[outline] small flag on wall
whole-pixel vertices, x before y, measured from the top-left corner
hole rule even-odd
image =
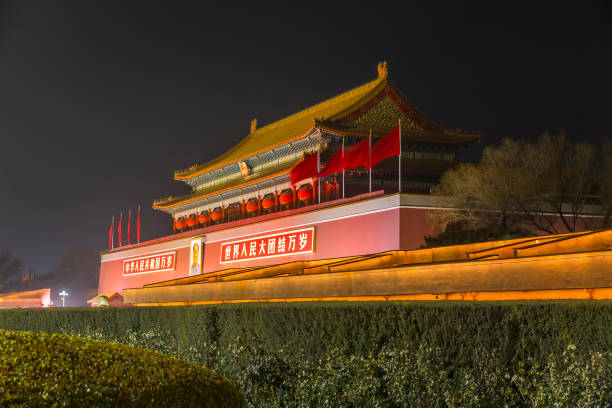
[[[118,234],[118,246],[121,246],[122,244],[122,213],[120,213],[120,218],[118,224],[117,230]]]
[[[138,206],[137,223],[137,243],[141,242],[140,241],[140,205]]]
[[[129,209],[128,217],[127,232],[127,243],[129,244],[131,243],[130,239],[131,231],[131,209]]]
[[[108,245],[109,249],[112,249],[113,247],[113,232],[114,220],[114,216],[113,214],[109,231],[109,241]]]

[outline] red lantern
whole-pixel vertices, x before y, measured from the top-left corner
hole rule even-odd
[[[267,210],[274,207],[274,199],[269,197],[267,197],[262,200],[262,207]]]
[[[221,219],[221,209],[216,209],[212,212],[211,219],[214,221],[219,221],[217,220]]]
[[[196,226],[197,222],[196,216],[197,215],[193,214],[189,216],[187,220],[187,226],[191,228],[195,226]]]
[[[256,211],[257,209],[257,202],[255,201],[248,201],[246,204],[246,208],[247,212],[251,213]]]
[[[279,201],[281,205],[286,205],[292,202],[293,200],[292,194],[291,194],[287,192],[282,192],[279,197]]]
[[[185,226],[185,224],[184,217],[180,217],[179,219],[175,220],[175,228],[178,230],[182,230]]]
[[[200,213],[198,217],[198,222],[202,225],[206,224],[207,223],[209,219],[209,215],[207,211],[204,211]]]
[[[302,190],[298,190],[298,199],[301,201],[306,201],[312,198],[312,190],[308,189],[300,189]]]

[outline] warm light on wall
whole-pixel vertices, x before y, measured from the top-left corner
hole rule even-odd
[[[403,295],[381,296],[330,297],[297,298],[261,299],[251,300],[245,299],[235,300],[213,301],[137,303],[134,306],[171,306],[217,304],[244,303],[302,302],[313,301],[433,301],[437,300],[466,301],[498,301],[521,300],[560,300],[564,299],[583,300],[597,300],[612,299],[612,288],[596,288],[590,289],[551,290],[519,291],[478,292],[446,293],[410,294]]]

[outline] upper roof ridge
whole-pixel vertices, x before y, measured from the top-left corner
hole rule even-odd
[[[382,81],[386,79],[386,76],[380,77],[374,80],[362,85],[341,93],[333,97],[318,103],[315,105],[298,112],[285,117],[277,121],[273,122],[255,130],[252,134],[255,135],[262,132],[282,126],[286,125],[286,124],[303,118],[309,116],[314,113],[319,112],[330,106],[353,97],[357,94],[360,94],[366,92],[377,85]]]

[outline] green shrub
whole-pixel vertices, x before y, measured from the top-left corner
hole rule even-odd
[[[227,380],[214,374],[206,368],[155,352],[122,345],[64,335],[0,330],[0,406],[20,406],[40,407],[72,406],[103,407],[115,406],[138,407],[242,407],[247,405],[239,391]]]
[[[306,358],[315,359],[332,350],[340,350],[346,354],[366,355],[397,342],[406,342],[416,348],[421,345],[440,349],[452,356],[457,365],[471,365],[475,348],[499,351],[494,356],[507,366],[530,357],[542,359],[551,354],[562,354],[568,344],[574,344],[580,352],[612,350],[612,301],[531,301],[497,302],[432,301],[428,302],[326,302],[239,304],[170,307],[18,309],[0,309],[0,329],[77,333],[97,331],[116,339],[141,335],[138,345],[145,346],[160,339],[142,337],[148,330],[162,330],[162,337],[170,336],[180,350],[186,350],[202,343],[224,345],[238,338],[248,339],[256,337],[265,351],[284,349],[296,356],[301,350]]]
[[[183,349],[164,331],[151,329],[139,334],[132,333],[118,340],[131,344],[140,344],[145,339],[159,339],[151,342],[147,346],[196,362],[204,363],[214,371],[232,380],[244,393],[250,407],[491,407],[612,407],[612,352],[577,352],[575,346],[569,346],[565,353],[549,355],[540,361],[530,358],[508,365],[503,364],[498,349],[489,350],[475,345],[471,364],[457,364],[453,355],[439,348],[422,346],[415,347],[408,341],[399,341],[394,345],[362,355],[335,349],[324,353],[317,359],[307,359],[304,353],[293,354],[284,348],[266,351],[256,337],[235,339],[223,345],[202,343]],[[99,332],[81,333],[99,338],[106,336]]]
[[[549,406],[612,407],[612,373],[612,301],[436,302],[349,302],[238,304],[176,307],[0,310],[0,327],[64,333],[127,344],[157,351],[205,366],[235,383],[242,390],[250,407],[426,407],[518,407]]]
[[[517,373],[512,379],[526,402],[532,407],[612,407],[612,368],[611,353],[592,352],[587,356],[576,356],[576,346],[570,344],[561,356],[549,355],[543,366],[532,358],[527,361],[528,368],[521,362]]]

